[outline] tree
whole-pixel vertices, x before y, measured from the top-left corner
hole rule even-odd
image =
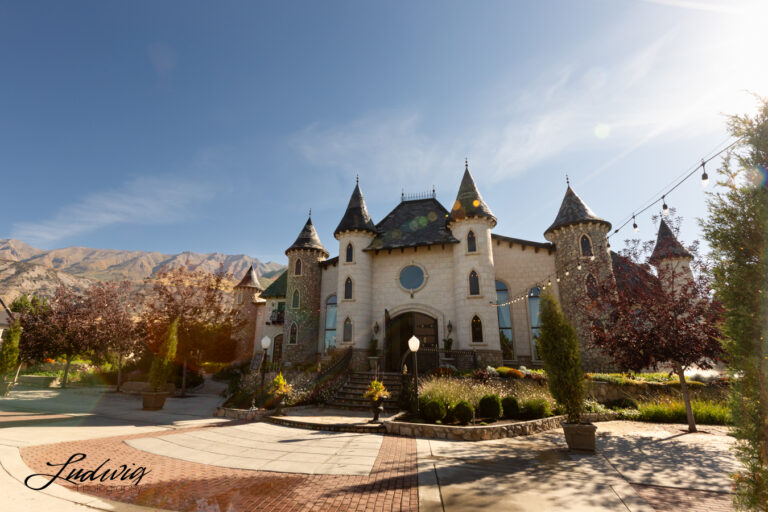
[[[0,341],[0,381],[5,380],[5,375],[16,369],[19,359],[19,342],[21,334],[21,325],[20,320],[16,319],[7,333],[5,340]]]
[[[44,357],[63,357],[66,362],[61,387],[66,388],[68,380],[68,374],[72,360],[75,356],[83,354],[96,347],[96,340],[93,335],[94,314],[87,299],[70,288],[62,285],[57,290],[50,302],[49,327],[47,331],[49,337],[46,344],[47,352]]]
[[[645,369],[657,369],[659,365],[671,365],[679,380],[686,409],[689,432],[696,431],[689,390],[685,378],[685,370],[694,366],[704,369],[712,367],[713,362],[722,358],[719,326],[722,320],[722,307],[712,299],[708,272],[702,262],[697,261],[692,265],[700,270],[692,273],[687,265],[678,261],[671,264],[650,260],[656,264],[655,274],[640,258],[640,254],[633,250],[638,244],[630,245],[630,249],[622,256],[614,253],[614,279],[598,283],[591,294],[585,294],[581,305],[589,322],[593,344],[609,356],[618,367],[625,371],[639,371]]]
[[[49,302],[45,298],[35,295],[31,297],[25,294],[12,301],[9,309],[18,315],[22,330],[22,336],[19,343],[20,361],[26,363],[46,358],[49,352],[48,348],[50,337],[50,318],[51,310]]]
[[[717,298],[722,302],[727,312],[724,328],[731,380],[731,405],[734,421],[733,433],[737,440],[736,453],[745,468],[734,479],[735,505],[744,510],[768,510],[768,340],[768,304],[766,299],[768,275],[768,159],[768,99],[761,99],[757,115],[730,116],[729,132],[740,141],[725,157],[719,172],[724,179],[718,182],[718,189],[708,196],[709,217],[701,222],[705,237],[712,247],[714,286]]]
[[[236,311],[231,307],[224,289],[226,275],[220,271],[213,274],[184,267],[178,267],[173,269],[164,269],[146,280],[151,288],[144,301],[144,311],[142,315],[142,329],[150,344],[150,348],[156,348],[173,320],[178,320],[178,348],[176,356],[182,365],[182,394],[185,393],[187,368],[190,362],[198,362],[204,356],[215,356],[221,347],[230,350],[234,343],[231,337],[235,325]]]
[[[567,321],[553,296],[549,292],[542,295],[539,335],[537,339],[537,346],[544,365],[548,380],[548,386],[553,397],[565,409],[568,423],[579,423],[585,397],[584,379],[579,348],[579,341],[574,328]]]
[[[93,316],[91,324],[91,334],[92,340],[97,349],[105,356],[110,353],[117,357],[118,374],[117,381],[117,391],[121,391],[122,369],[124,359],[136,351],[138,347],[139,338],[136,326],[134,305],[135,301],[131,300],[130,293],[130,282],[122,282],[98,282],[86,291],[86,295],[89,308]]]
[[[165,391],[166,384],[173,368],[173,362],[177,352],[179,319],[178,318],[171,321],[163,342],[160,346],[158,352],[152,362],[149,377],[150,384],[152,391],[157,392]]]

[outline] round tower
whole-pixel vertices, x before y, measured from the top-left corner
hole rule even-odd
[[[656,244],[649,261],[654,266],[658,269],[658,274],[664,286],[674,286],[675,290],[680,290],[693,279],[693,274],[690,268],[690,263],[693,259],[693,255],[680,243],[666,222],[662,219],[659,227]]]
[[[563,311],[578,333],[581,345],[582,363],[586,370],[601,370],[610,367],[608,359],[600,352],[589,348],[586,342],[591,337],[586,320],[582,314],[580,304],[586,295],[595,286],[607,279],[613,280],[612,260],[607,238],[612,224],[597,216],[568,185],[566,192],[556,219],[544,234],[545,238],[555,245],[555,264],[560,281],[559,286],[560,303]]]
[[[293,245],[284,252],[288,257],[285,320],[284,324],[283,359],[291,363],[302,363],[312,360],[317,354],[317,342],[319,330],[319,315],[321,304],[320,292],[321,282],[321,269],[318,262],[326,260],[329,254],[322,244],[312,223],[311,214]]]
[[[339,243],[339,266],[337,296],[337,347],[354,346],[353,367],[364,367],[372,338],[376,337],[373,331],[372,308],[372,253],[366,250],[376,236],[376,229],[368,212],[358,181],[353,192],[344,215],[333,234]],[[383,343],[379,340],[378,349],[382,348]]]
[[[479,365],[484,366],[488,365],[499,366],[502,362],[502,355],[500,343],[497,310],[488,303],[496,301],[495,272],[491,242],[491,230],[497,222],[495,217],[482,198],[468,169],[468,162],[465,161],[465,170],[456,200],[453,205],[448,221],[448,227],[459,242],[453,248],[455,309],[453,327],[454,347],[463,350],[471,349],[477,351]]]
[[[242,279],[233,289],[234,297],[234,305],[237,311],[238,318],[243,322],[242,326],[234,336],[237,341],[235,357],[235,361],[246,361],[254,355],[254,342],[259,339],[260,315],[263,315],[264,302],[260,295],[263,290],[255,270],[252,265]]]

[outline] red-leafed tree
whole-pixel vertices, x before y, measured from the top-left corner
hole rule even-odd
[[[694,257],[690,253],[685,257],[655,252],[647,261],[654,265],[654,269],[641,261],[641,245],[629,243],[624,255],[612,254],[615,279],[599,283],[589,294],[585,294],[583,307],[591,326],[592,342],[613,360],[624,371],[639,371],[643,369],[657,369],[659,365],[670,365],[679,378],[690,432],[696,432],[689,391],[684,376],[685,370],[694,366],[704,369],[711,367],[722,355],[720,326],[723,318],[723,309],[712,297],[708,270],[700,260],[692,261],[693,273],[687,263]]]
[[[141,325],[151,349],[160,345],[173,319],[178,319],[178,345],[176,357],[182,364],[182,393],[185,392],[187,367],[192,363],[199,363],[203,357],[214,360],[231,360],[234,356],[234,342],[231,335],[235,326],[235,311],[231,306],[225,287],[227,275],[222,272],[210,273],[185,267],[179,267],[171,269],[164,269],[147,279],[150,289],[145,297]]]
[[[129,281],[122,282],[100,282],[93,285],[86,293],[87,301],[92,315],[91,328],[91,333],[94,349],[104,354],[112,354],[117,357],[118,368],[117,385],[117,392],[121,386],[123,361],[138,349],[139,338],[137,326],[135,301],[131,297],[131,287]]]

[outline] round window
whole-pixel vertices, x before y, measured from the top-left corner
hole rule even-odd
[[[410,290],[415,290],[421,287],[424,282],[424,272],[421,267],[414,265],[409,265],[402,269],[400,273],[400,283],[403,288]]]

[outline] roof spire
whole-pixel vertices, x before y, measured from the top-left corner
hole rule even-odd
[[[678,240],[674,233],[663,219],[660,222],[656,243],[652,254],[649,260],[651,264],[658,265],[663,259],[674,259],[678,258],[687,259],[693,259],[692,255]]]
[[[552,231],[559,228],[584,222],[596,222],[605,225],[610,230],[612,224],[597,216],[582,200],[569,185],[567,189],[556,218],[552,225],[544,232],[545,236]]]
[[[568,187],[570,187],[570,184],[568,175],[566,172],[566,182]]]
[[[368,212],[358,181],[354,189],[343,217],[338,226],[334,232],[334,236],[338,238],[339,234],[345,231],[361,231],[376,234],[376,229]]]
[[[323,253],[323,255],[327,258],[329,254],[322,244],[310,217],[307,220],[302,230],[293,245],[286,250],[286,254],[293,250],[308,249],[317,250]]]
[[[468,158],[465,157],[465,171],[468,171]]]
[[[360,173],[356,174],[356,185],[359,185],[359,174]]]
[[[308,216],[311,217],[312,211],[310,207],[309,209]]]
[[[478,190],[474,181],[468,169],[468,160],[465,158],[465,171],[460,186],[458,194],[451,211],[450,216],[451,221],[474,217],[482,217],[490,219],[493,225],[496,226],[496,218],[484,201]]]

